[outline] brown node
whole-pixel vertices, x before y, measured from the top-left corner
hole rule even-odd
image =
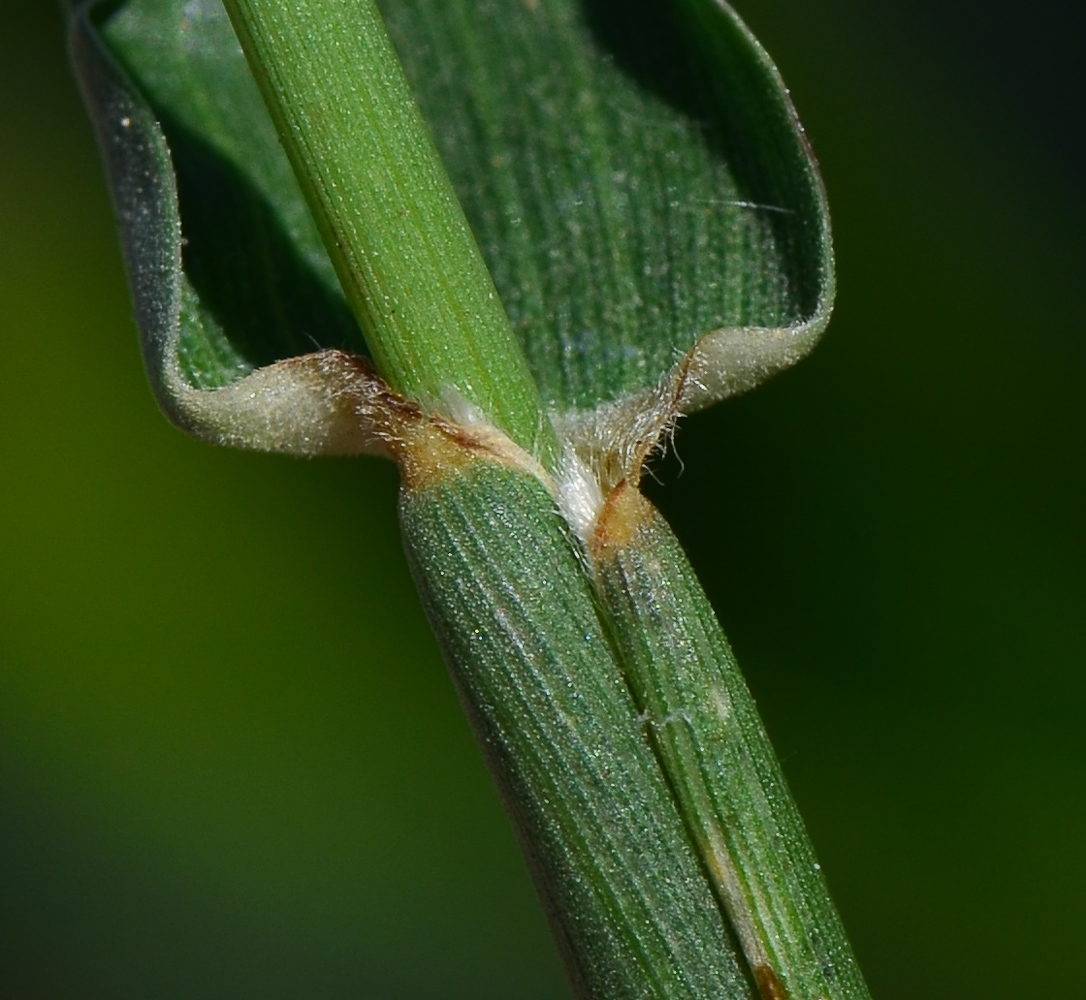
[[[619,483],[608,496],[597,520],[591,542],[591,554],[597,559],[630,547],[635,543],[641,532],[651,524],[655,516],[655,508],[641,493],[637,485],[627,479]]]
[[[780,980],[770,967],[764,965],[760,965],[755,968],[754,973],[757,985],[763,1000],[789,1000],[789,996]]]
[[[502,432],[488,425],[465,427],[440,417],[420,415],[416,418],[401,423],[396,440],[390,442],[390,450],[399,464],[404,488],[417,491],[438,485],[471,463],[482,461],[505,466],[538,478],[553,492],[553,482],[538,462]]]
[[[404,488],[413,491],[420,491],[438,485],[444,480],[479,457],[469,442],[460,437],[450,428],[451,433],[429,420],[421,420],[404,428],[394,451],[401,473]]]

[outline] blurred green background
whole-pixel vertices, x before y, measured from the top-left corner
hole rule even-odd
[[[688,421],[653,493],[689,547],[756,693],[877,999],[1086,996],[1078,958],[1086,932],[1086,574],[1084,570],[1086,319],[1082,29],[1075,6],[1048,0],[1026,16],[1006,2],[854,0],[747,0],[740,8],[784,70],[823,165],[835,216],[841,292],[829,336],[811,359],[765,388]],[[375,461],[299,461],[215,450],[188,440],[158,416],[144,380],[96,150],[65,63],[60,13],[36,0],[6,9],[0,37],[0,441],[0,998],[563,998],[567,990],[518,854],[426,627],[398,547],[394,470]]]

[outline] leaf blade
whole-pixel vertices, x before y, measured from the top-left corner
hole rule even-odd
[[[716,0],[644,0],[620,6],[601,0],[496,5],[417,0],[384,4],[389,26],[548,406],[559,415],[639,397],[684,366],[691,376],[679,406],[686,412],[744,390],[799,359],[817,341],[828,319],[835,287],[828,213],[819,174],[783,83],[773,64],[731,8]],[[331,266],[219,1],[131,0],[105,24],[106,35],[153,100],[174,150],[186,225],[185,304],[178,347],[182,372],[199,389],[225,385],[263,364],[320,347],[364,350]],[[238,281],[236,265],[246,240],[273,247],[273,265]],[[227,252],[213,253],[218,241],[200,235],[231,215],[240,240]],[[283,288],[303,289],[282,303]],[[207,185],[208,162],[220,175]]]
[[[814,161],[777,70],[731,8],[713,0],[624,4],[567,0],[522,5],[419,0],[413,4],[384,3],[391,31],[549,406],[559,412],[592,408],[653,389],[711,332],[720,331],[696,360],[703,391],[689,396],[684,409],[696,408],[738,391],[799,358],[817,339],[827,322],[833,295],[833,262],[825,197]],[[691,63],[692,33],[705,40],[717,78]]]
[[[277,229],[272,202],[301,205],[299,190],[288,170],[276,198],[264,199],[237,165],[215,155],[214,143],[181,127],[169,137],[161,121],[171,119],[169,108],[155,108],[119,63],[103,36],[101,19],[117,13],[116,5],[100,0],[70,0],[68,31],[69,51],[84,100],[95,127],[114,205],[146,371],[159,407],[176,426],[195,437],[228,446],[300,455],[385,453],[382,439],[364,413],[374,389],[372,372],[359,356],[361,342],[339,290],[320,289],[319,266],[307,273],[273,266],[284,257],[297,262],[304,254],[307,241],[275,233],[272,248],[252,271],[254,287],[239,298],[230,268],[203,267],[213,293],[199,281],[200,266],[193,267],[190,235],[183,235],[180,187],[189,186],[212,204],[224,201],[230,211],[258,221],[257,231],[233,232],[210,212],[198,247],[215,247],[220,234],[226,250],[210,254],[220,264],[244,243],[246,261],[267,244],[260,235]],[[193,148],[218,178],[231,174],[241,183],[226,187],[191,182],[174,152]],[[238,302],[257,302],[255,337],[233,323],[223,324],[212,307],[217,291],[231,304],[231,316],[239,316]],[[302,313],[317,320],[326,344],[303,327],[301,342],[291,320],[297,308],[281,308],[283,296],[303,299]],[[184,9],[208,16],[221,33],[225,15],[217,1],[200,0]],[[170,3],[153,8],[158,15],[178,15],[178,5]],[[235,62],[241,55],[236,45],[217,47]],[[355,350],[346,353],[334,346],[345,339]],[[285,278],[301,278],[301,296]],[[317,353],[305,353],[309,346],[329,347]],[[309,256],[324,254],[318,241]]]
[[[177,214],[183,240],[180,267],[188,287],[178,348],[183,358],[209,356],[205,367],[182,364],[185,375],[198,388],[212,388],[235,381],[240,373],[321,347],[365,352],[364,342],[346,304],[343,292],[221,3],[204,0],[185,4],[132,0],[102,20],[100,30],[110,55],[120,58],[130,92],[147,104],[161,132],[177,188]]]

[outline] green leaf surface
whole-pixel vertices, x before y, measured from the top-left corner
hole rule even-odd
[[[833,281],[824,193],[785,89],[771,61],[728,5],[712,0],[534,0],[499,3],[468,0],[383,0],[391,31],[547,402],[558,411],[588,408],[653,387],[706,333],[744,329],[793,329],[793,339],[809,346],[828,317]],[[729,372],[705,372],[709,397],[720,395]]]
[[[465,0],[384,0],[389,28],[548,407],[562,415],[652,390],[685,360],[692,377],[680,403],[689,410],[752,385],[806,353],[827,321],[834,286],[828,219],[821,182],[785,89],[769,58],[727,5],[711,0],[469,2]],[[120,213],[133,274],[157,259],[155,281],[135,281],[137,311],[160,401],[175,420],[194,429],[177,392],[228,386],[254,369],[323,347],[363,351],[360,334],[220,0],[134,0],[106,5],[77,3],[72,42],[104,145],[111,151],[115,198],[132,203]],[[161,373],[164,366],[180,372],[185,386]],[[132,189],[134,171],[147,182]]]
[[[131,0],[102,22],[103,35],[157,119],[172,162],[181,227],[183,286],[179,356],[185,374],[196,388],[211,388],[234,381],[240,372],[327,346],[364,352],[363,341],[315,225],[222,4],[216,0],[173,2]],[[176,233],[162,233],[163,242]]]
[[[69,49],[95,127],[114,201],[148,376],[160,406],[172,421],[191,434],[225,444],[302,454],[355,452],[371,448],[367,434],[348,418],[343,399],[358,369],[348,354],[312,355],[314,347],[343,347],[361,354],[363,342],[237,45],[219,3],[160,4],[134,8],[95,0],[74,0],[69,5]],[[127,73],[102,37],[102,30],[133,39]]]

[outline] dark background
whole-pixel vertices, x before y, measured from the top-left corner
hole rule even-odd
[[[840,285],[836,320],[815,355],[768,387],[687,421],[655,494],[691,550],[762,707],[877,1000],[1086,997],[1080,969],[1086,926],[1086,574],[1084,570],[1086,319],[1082,28],[1077,4],[964,1],[748,0],[739,7],[782,67],[822,162],[835,216]],[[531,889],[415,599],[396,538],[394,470],[374,461],[300,461],[219,451],[185,439],[158,415],[144,381],[97,155],[64,60],[61,15],[41,0],[5,9],[0,38],[0,998],[561,998],[566,990]]]

